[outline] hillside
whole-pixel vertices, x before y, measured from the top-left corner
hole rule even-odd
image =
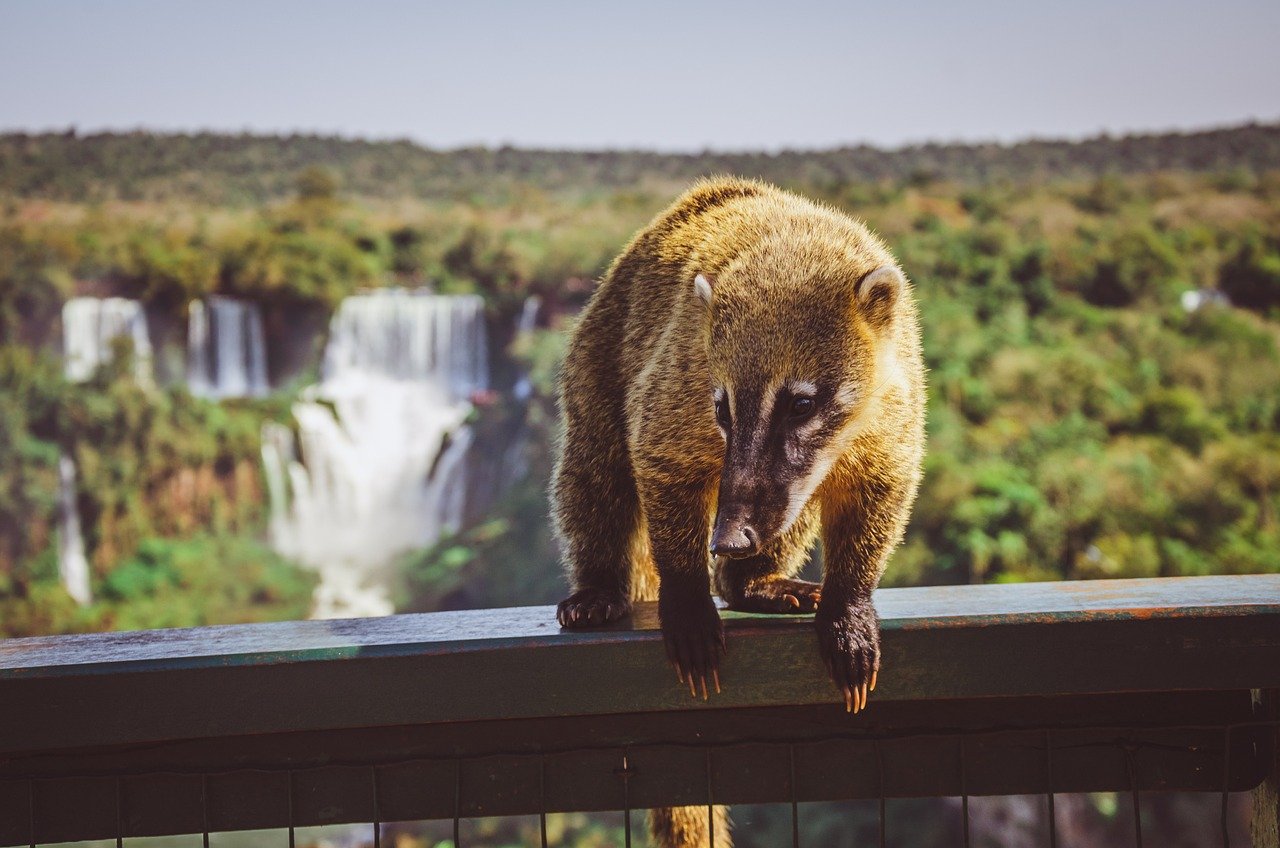
[[[886,580],[895,585],[1280,571],[1280,158],[1280,125],[1171,136],[1056,144],[718,157],[501,151],[432,152],[406,143],[211,136],[5,137],[0,190],[0,633],[32,633],[297,616],[311,584],[263,546],[270,505],[260,461],[264,424],[293,426],[296,391],[315,376],[325,328],[346,299],[372,287],[418,287],[483,297],[496,386],[528,375],[528,408],[505,395],[474,413],[478,444],[506,446],[519,426],[527,477],[456,535],[407,556],[397,569],[399,610],[555,602],[564,584],[547,518],[546,488],[557,427],[554,380],[574,314],[621,245],[698,171],[759,173],[863,218],[894,247],[919,296],[930,378],[929,451],[921,498]],[[193,301],[230,297],[261,311],[274,396],[221,402],[193,396],[183,383]],[[162,391],[140,384],[123,354],[86,382],[63,376],[63,304],[71,297],[134,298],[148,317]],[[59,583],[56,537],[63,455],[76,462],[75,484],[95,604],[80,609]],[[535,332],[515,333],[530,302],[540,302]],[[973,175],[1023,174],[974,184]]]
[[[369,141],[317,136],[282,136],[214,134],[170,135],[135,132],[86,135],[13,133],[0,135],[0,196],[68,201],[127,200],[179,200],[244,206],[290,196],[301,170],[319,164],[337,173],[346,194],[364,197],[507,201],[516,185],[579,194],[623,189],[668,187],[708,173],[730,173],[760,177],[786,185],[824,186],[859,182],[952,180],[962,182],[1039,181],[1167,171],[1257,173],[1280,164],[1280,122],[1192,132],[1093,138],[1081,141],[1032,140],[1016,144],[930,144],[890,150],[861,146],[811,152],[674,154],[637,151],[572,151],[470,148],[439,152],[407,141]]]

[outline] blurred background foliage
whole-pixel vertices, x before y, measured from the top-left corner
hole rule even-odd
[[[722,156],[493,150],[429,151],[402,143],[238,136],[0,135],[0,635],[303,616],[311,578],[266,551],[259,436],[263,420],[289,421],[290,389],[263,400],[216,403],[136,380],[127,348],[85,384],[64,381],[57,356],[60,303],[73,294],[123,295],[142,300],[154,324],[182,326],[188,300],[215,293],[251,298],[285,316],[304,316],[320,329],[343,296],[376,285],[420,286],[483,295],[493,325],[510,326],[528,296],[543,298],[538,329],[496,351],[498,368],[528,370],[535,392],[526,412],[528,477],[462,532],[403,559],[400,606],[408,610],[555,602],[564,589],[544,496],[558,427],[553,388],[567,330],[613,254],[696,175],[727,170],[771,179],[862,217],[892,245],[913,282],[922,308],[930,387],[926,478],[907,538],[886,577],[887,585],[1280,571],[1280,170],[1280,126],[1251,126],[1207,133],[1012,146],[929,146],[893,152],[859,148],[824,153]],[[73,456],[97,603],[79,611],[57,587],[53,534],[60,453]],[[510,411],[501,401],[479,411],[478,430]]]

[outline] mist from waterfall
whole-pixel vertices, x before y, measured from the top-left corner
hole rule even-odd
[[[465,422],[472,410],[470,395],[488,385],[488,361],[482,299],[475,297],[438,296],[403,290],[386,290],[346,298],[333,317],[321,370],[321,382],[306,389],[293,409],[299,439],[279,424],[264,427],[262,448],[272,510],[270,532],[275,548],[320,572],[314,617],[380,615],[392,612],[389,584],[391,564],[398,554],[434,543],[442,533],[461,526],[466,488],[466,455],[472,436]]]
[[[91,601],[90,576],[77,504],[76,470],[74,461],[63,453],[59,458],[59,487],[57,521],[57,548],[60,579],[68,594],[81,605],[88,605]]]
[[[261,311],[258,304],[215,295],[206,302],[197,300],[190,302],[188,324],[188,386],[193,395],[214,399],[233,397],[261,397],[269,392],[265,344]]]
[[[139,380],[150,381],[152,350],[144,310],[137,300],[114,297],[107,298],[75,297],[63,304],[62,315],[65,375],[72,381],[83,381],[89,379],[97,368],[111,359],[111,342],[118,337],[127,337],[132,339],[136,363],[136,373]]]

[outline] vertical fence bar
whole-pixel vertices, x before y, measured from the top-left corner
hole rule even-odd
[[[539,759],[540,769],[540,812],[539,816],[541,848],[548,848],[547,823],[547,804],[545,786],[545,778],[546,770],[545,755],[540,755]]]
[[[35,780],[31,779],[27,781],[28,787],[28,800],[29,848],[36,848],[37,843],[36,828],[36,793]]]
[[[1050,848],[1057,848],[1055,797],[1053,786],[1053,767],[1051,731],[1045,730],[1046,783],[1048,808],[1048,827]]]
[[[708,843],[709,848],[715,848],[715,820],[713,800],[712,773],[712,753],[710,748],[707,748],[705,754],[707,786]]]
[[[455,760],[455,792],[453,818],[453,848],[460,848],[460,807],[461,785],[461,764],[460,760]]]
[[[1280,687],[1263,690],[1253,690],[1251,694],[1255,715],[1263,721],[1265,737],[1255,743],[1266,756],[1265,775],[1260,785],[1256,786],[1251,793],[1251,815],[1250,830],[1254,848],[1280,848],[1280,720]]]
[[[799,837],[798,814],[798,800],[796,780],[795,755],[795,746],[793,742],[789,746],[790,778],[789,785],[790,789],[792,837],[793,848],[799,848],[800,844]]]
[[[624,748],[622,755],[622,767],[614,772],[621,778],[623,784],[624,818],[624,832],[625,848],[631,848],[632,829],[631,814],[631,808],[629,796],[629,780],[632,774],[629,762],[629,749]]]
[[[373,842],[374,848],[381,848],[380,834],[381,830],[380,802],[379,795],[378,770],[374,765],[371,769],[371,775],[373,799]]]
[[[287,774],[288,780],[288,840],[289,848],[295,848],[295,821],[294,798],[295,791],[294,786],[294,773],[291,769]]]
[[[117,848],[123,848],[123,822],[124,818],[123,805],[123,790],[122,786],[123,782],[122,778],[117,778],[115,782],[116,808],[116,844]]]
[[[878,788],[879,792],[878,807],[878,824],[879,848],[886,848],[887,833],[886,820],[886,791],[884,762],[881,741],[878,737],[874,742],[874,748],[877,760]]]
[[[966,750],[965,738],[962,734],[959,738],[959,771],[962,807],[963,841],[965,848],[970,848],[971,844],[970,823],[969,798],[967,791],[965,758]]]
[[[203,848],[209,848],[209,822],[207,796],[207,774],[201,774],[201,795],[202,817],[202,842]]]
[[[1232,727],[1228,725],[1224,727],[1223,752],[1223,780],[1221,798],[1220,822],[1222,834],[1222,842],[1223,848],[1230,848],[1230,842],[1228,812],[1230,780],[1231,733]]]
[[[1136,844],[1137,848],[1143,848],[1143,834],[1141,818],[1140,800],[1136,776],[1136,765],[1134,761],[1134,755],[1135,747],[1131,741],[1124,746],[1125,757],[1131,792],[1135,826]]]

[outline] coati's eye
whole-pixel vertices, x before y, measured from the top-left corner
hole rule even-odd
[[[726,431],[730,429],[731,423],[731,419],[729,405],[726,397],[722,396],[715,400],[715,414],[717,423]]]
[[[792,399],[789,411],[790,417],[794,420],[801,420],[806,419],[812,415],[816,410],[816,403],[813,398],[805,396],[797,396]]]

